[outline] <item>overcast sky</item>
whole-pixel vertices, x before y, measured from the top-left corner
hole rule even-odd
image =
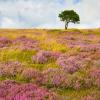
[[[80,28],[93,28],[100,27],[100,0],[0,0],[0,28],[62,28],[64,27],[64,23],[60,21],[59,17],[58,19],[58,14],[62,11],[66,9],[74,9],[80,16],[80,24],[72,24],[68,25],[71,27]]]

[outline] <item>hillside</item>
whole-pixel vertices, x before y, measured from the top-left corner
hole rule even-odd
[[[85,29],[77,30],[79,29],[60,30],[54,29],[56,30],[38,29],[21,29],[17,30],[13,29],[9,30],[10,29],[1,29],[0,32],[0,100],[100,100],[100,29]]]

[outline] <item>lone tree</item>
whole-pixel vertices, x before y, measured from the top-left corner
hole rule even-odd
[[[79,23],[80,19],[78,14],[73,10],[66,10],[62,12],[59,14],[59,16],[60,20],[65,22],[65,29],[69,28],[68,27],[68,24],[71,22],[75,24],[75,23]]]

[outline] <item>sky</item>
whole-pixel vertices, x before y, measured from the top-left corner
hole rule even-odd
[[[80,18],[80,24],[74,24],[70,23],[69,26],[71,28],[96,28],[100,27],[100,0],[0,0],[0,28],[64,28],[64,22],[61,22],[58,16],[61,11],[66,10],[74,10],[79,14]]]

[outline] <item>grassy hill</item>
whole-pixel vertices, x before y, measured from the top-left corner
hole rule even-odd
[[[100,29],[80,29],[82,30],[74,29],[63,30],[57,29],[50,30],[48,29],[18,29],[20,30],[14,29],[1,29],[0,32],[0,100],[6,100],[4,99],[10,100],[14,99],[15,100],[100,100]]]

